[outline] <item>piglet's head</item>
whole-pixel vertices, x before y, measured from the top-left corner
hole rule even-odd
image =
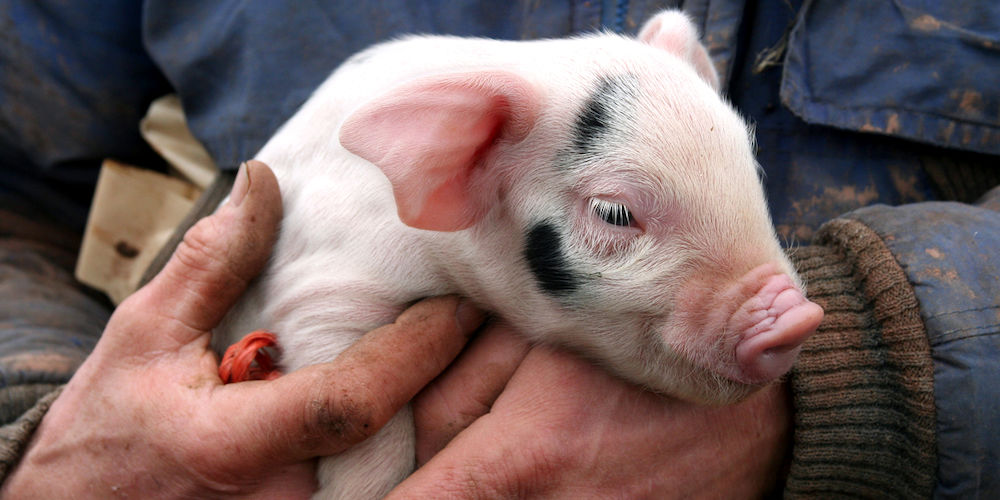
[[[800,282],[776,239],[758,177],[747,126],[717,93],[718,80],[693,27],[680,13],[667,12],[648,22],[637,41],[607,34],[573,40],[572,54],[592,53],[593,61],[558,66],[572,57],[557,57],[548,75],[533,71],[486,70],[429,77],[405,84],[355,111],[340,128],[343,147],[378,166],[391,181],[401,221],[414,227],[438,231],[472,231],[471,245],[483,245],[466,253],[480,264],[467,266],[481,289],[470,291],[529,335],[577,348],[624,377],[658,391],[701,402],[726,404],[787,373],[805,339],[819,324],[823,310],[806,299]]]

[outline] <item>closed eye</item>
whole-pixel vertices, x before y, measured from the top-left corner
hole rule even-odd
[[[625,205],[616,202],[594,198],[590,198],[590,207],[591,211],[605,222],[609,224],[621,227],[635,227],[636,223],[633,215]]]

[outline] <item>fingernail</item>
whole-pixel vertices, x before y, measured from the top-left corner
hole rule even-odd
[[[240,206],[250,188],[250,182],[247,163],[243,162],[240,167],[236,176],[230,196],[230,203],[234,206]]]
[[[460,327],[467,335],[471,335],[484,321],[487,314],[478,308],[468,300],[462,299],[456,309],[456,318]]]

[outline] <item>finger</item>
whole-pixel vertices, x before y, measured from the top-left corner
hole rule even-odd
[[[335,454],[375,433],[425,385],[442,371],[460,351],[470,335],[483,321],[484,313],[455,297],[438,297],[419,302],[403,313],[395,323],[381,327],[367,334],[332,362],[308,367],[268,382],[249,382],[221,387],[219,407],[222,413],[229,416],[228,428],[241,444],[241,456],[247,464],[294,462],[314,457]]]
[[[565,451],[571,440],[564,438],[566,433],[577,435],[579,428],[569,429],[565,422],[575,422],[589,413],[571,403],[578,383],[590,389],[589,371],[595,371],[600,379],[604,374],[587,363],[565,352],[541,346],[528,347],[501,394],[495,397],[490,412],[477,419],[451,439],[446,446],[431,457],[391,493],[388,498],[497,498],[552,497],[544,492],[562,478],[556,474],[569,467],[577,453]],[[602,398],[600,405],[609,404],[608,398]],[[590,401],[586,404],[593,407],[596,402]],[[594,394],[604,394],[599,388]]]
[[[456,361],[439,377],[418,394],[413,403],[414,418],[416,426],[416,454],[418,467],[423,464],[444,447],[460,432],[469,426],[474,420],[487,413],[529,350],[530,344],[514,331],[508,324],[494,323],[489,326],[470,343]]]
[[[386,499],[432,498],[439,499],[496,498],[526,498],[540,495],[544,490],[541,484],[532,484],[532,476],[523,473],[524,464],[539,471],[541,477],[548,476],[543,470],[545,466],[530,461],[535,448],[530,435],[504,432],[511,430],[506,424],[495,421],[492,415],[487,415],[476,421],[464,432],[458,435],[449,445],[390,492]]]
[[[214,327],[244,291],[249,281],[257,275],[265,264],[273,246],[282,212],[280,194],[276,178],[266,165],[257,161],[249,161],[241,166],[228,201],[212,215],[203,219],[190,229],[162,271],[145,287],[124,303],[119,309],[144,311],[146,321],[155,324],[155,317],[186,326],[182,329],[171,328],[171,335],[181,335],[171,340],[184,344]],[[158,334],[151,329],[146,328],[154,337]],[[149,314],[154,314],[154,321],[149,321]]]
[[[601,461],[601,454],[628,448],[603,449],[608,437],[626,420],[620,415],[638,415],[640,403],[656,396],[639,390],[636,398],[622,392],[634,389],[568,352],[535,345],[524,357],[501,395],[497,397],[489,413],[476,420],[395,489],[387,498],[521,498],[532,497],[555,498],[601,498],[619,496],[630,497],[629,493],[595,493],[586,486],[600,470],[586,471],[582,468],[592,460]],[[661,426],[663,420],[651,419]]]

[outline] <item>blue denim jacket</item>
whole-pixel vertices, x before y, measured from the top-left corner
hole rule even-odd
[[[991,1],[851,0],[661,0],[511,1],[507,2],[383,0],[379,2],[248,2],[233,0],[198,2],[104,0],[98,9],[89,2],[64,3],[51,0],[0,0],[0,192],[30,197],[77,228],[82,224],[100,160],[108,156],[143,165],[158,164],[135,130],[150,100],[172,90],[180,94],[194,132],[223,168],[232,168],[251,156],[342,60],[363,47],[402,33],[423,32],[519,39],[560,36],[600,28],[632,34],[658,9],[681,5],[699,24],[729,98],[755,126],[765,185],[778,233],[791,244],[807,243],[820,224],[843,213],[878,203],[900,208],[862,211],[865,221],[887,239],[916,286],[938,369],[936,395],[939,411],[939,495],[1000,497],[1000,440],[993,431],[1000,420],[997,364],[1000,357],[1000,230],[995,213],[960,204],[947,205],[946,215],[925,223],[928,204],[903,205],[942,198],[941,176],[963,175],[965,164],[987,164],[1000,169],[1000,3]],[[979,277],[974,291],[958,284]]]

